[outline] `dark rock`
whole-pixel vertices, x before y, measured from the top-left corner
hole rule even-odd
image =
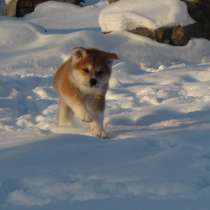
[[[170,27],[161,27],[155,30],[155,40],[162,43],[170,44],[171,41],[169,40],[171,40],[172,30],[174,28]]]
[[[157,41],[158,42],[172,45],[177,46],[182,46],[187,45],[190,39],[195,38],[204,38],[210,40],[210,24],[208,23],[195,23],[184,26],[179,25],[175,26],[167,27],[162,27],[155,30],[154,31],[150,29],[142,27],[137,28],[134,30],[130,30],[129,32],[150,38]]]
[[[16,14],[16,4],[17,4],[16,0],[12,0],[8,2],[5,2],[3,14],[6,16],[15,16]]]
[[[156,30],[155,31],[155,40],[159,42],[173,45],[178,46],[182,46],[186,45],[189,41],[190,39],[195,38],[204,38],[210,40],[210,24],[208,23],[194,23],[192,24],[191,24],[184,26],[179,25],[171,27],[162,27]]]
[[[134,30],[130,30],[129,32],[150,38],[159,42],[176,46],[182,46],[186,45],[189,41],[190,40],[190,36],[188,32],[191,30],[186,30],[185,27],[178,25],[177,26],[167,27],[162,27],[155,30],[152,30],[147,28],[141,27],[137,28]]]
[[[17,17],[21,17],[24,16],[24,15],[34,11],[35,7],[39,4],[47,1],[49,0],[18,0],[17,2],[16,11],[16,15]],[[81,0],[56,0],[54,1],[63,2],[72,3],[76,5],[80,5]]]
[[[180,25],[170,26],[161,27],[155,30],[150,29],[142,26],[137,28],[133,30],[129,30],[129,32],[143,36],[144,36],[157,41],[158,42],[172,45],[177,46],[182,46],[187,45],[190,39],[195,38],[204,38],[210,40],[210,0],[196,0],[192,1],[186,0],[181,0],[179,1],[184,1],[187,5],[188,12],[191,17],[198,22],[184,26]],[[107,0],[111,3],[117,1],[115,0]]]
[[[131,32],[135,34],[142,35],[140,36],[145,36],[152,39],[155,39],[155,34],[154,30],[149,29],[145,27],[139,27],[133,30],[128,31]]]
[[[183,26],[177,25],[178,26],[168,27],[162,27],[155,30],[155,40],[159,42],[168,44],[176,46],[182,46],[186,45],[189,41],[190,39],[189,34],[188,34]]]
[[[185,27],[179,25],[174,27],[173,26],[171,37],[170,44],[173,45],[178,46],[182,46],[186,45],[189,41],[190,40],[190,36],[187,32],[185,28]]]
[[[210,0],[196,0],[192,1],[184,0],[179,0],[185,2],[187,5],[188,12],[191,17],[198,22],[203,23],[210,22]]]
[[[210,40],[210,24],[208,23],[202,23],[204,24],[199,23],[195,23],[193,24],[189,24],[191,25],[184,26],[184,28],[186,32],[190,38],[205,38],[209,40]]]
[[[177,46],[181,46],[185,45],[189,42],[190,38],[189,34],[187,32],[183,26],[177,25],[178,26],[168,27],[162,27],[155,30],[147,29],[149,28],[139,27],[133,30],[128,31],[142,36],[145,36],[151,39],[158,41],[158,42],[172,45]]]

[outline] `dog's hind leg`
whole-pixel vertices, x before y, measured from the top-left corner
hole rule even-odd
[[[63,99],[61,99],[59,100],[58,109],[58,126],[66,126],[71,120],[73,116],[73,113],[70,107],[65,103]]]

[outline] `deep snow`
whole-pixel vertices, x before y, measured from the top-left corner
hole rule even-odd
[[[134,209],[157,210],[209,210],[210,180],[210,77],[210,42],[202,39],[193,40],[185,47],[172,47],[154,42],[146,38],[119,32],[108,35],[102,34],[97,23],[97,19],[100,12],[105,6],[104,2],[81,9],[67,4],[48,2],[39,6],[33,14],[28,15],[22,19],[0,17],[0,169],[0,209],[6,210],[45,209],[53,210],[62,209],[113,210],[117,209],[126,210]],[[113,72],[107,97],[106,126],[111,136],[110,140],[99,140],[90,136],[84,131],[70,128],[58,129],[55,125],[57,97],[52,87],[52,76],[56,69],[70,54],[72,48],[78,46],[95,47],[119,53],[120,60],[113,64]]]

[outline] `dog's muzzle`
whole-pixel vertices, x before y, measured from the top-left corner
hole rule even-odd
[[[97,80],[93,78],[89,81],[90,86],[92,87],[96,86],[97,82]]]

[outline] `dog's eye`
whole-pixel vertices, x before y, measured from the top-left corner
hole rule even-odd
[[[98,71],[97,74],[98,76],[102,75],[103,71]]]
[[[88,68],[84,68],[83,70],[85,73],[89,73],[90,72]]]

